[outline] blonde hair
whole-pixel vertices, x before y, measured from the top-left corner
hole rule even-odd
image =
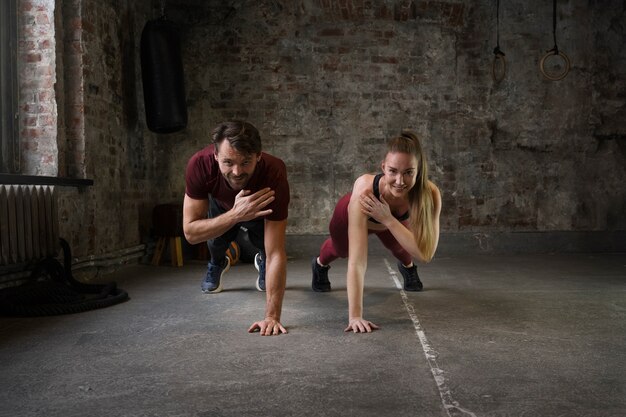
[[[428,167],[426,157],[423,151],[418,137],[414,132],[407,130],[403,130],[400,136],[391,138],[387,143],[387,153],[399,152],[414,155],[418,163],[416,182],[414,186],[409,192],[409,223],[411,228],[414,232],[415,241],[427,262],[433,258],[436,244],[436,240],[434,222],[434,205],[432,193],[428,178]]]

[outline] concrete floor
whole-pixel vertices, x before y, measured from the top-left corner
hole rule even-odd
[[[559,255],[462,256],[440,257],[419,270],[426,289],[421,293],[406,293],[395,286],[395,262],[389,257],[371,256],[366,281],[365,301],[366,317],[382,327],[372,334],[344,334],[347,315],[345,284],[346,261],[337,261],[331,270],[333,293],[319,294],[311,291],[309,259],[290,259],[288,266],[288,286],[282,319],[290,333],[273,338],[246,333],[249,324],[263,317],[264,295],[254,289],[255,270],[251,264],[238,264],[227,274],[224,293],[204,296],[199,288],[205,265],[193,263],[177,269],[167,266],[129,266],[107,277],[129,292],[132,300],[114,307],[72,315],[30,319],[0,318],[0,416],[522,416],[626,416],[626,254],[565,254]]]

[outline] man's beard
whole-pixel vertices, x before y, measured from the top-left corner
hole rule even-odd
[[[244,188],[247,183],[249,178],[249,174],[244,174],[240,176],[236,177],[229,174],[230,175],[224,175],[225,178],[228,184],[235,190],[240,190]]]

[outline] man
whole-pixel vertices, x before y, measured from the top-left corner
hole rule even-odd
[[[186,191],[183,208],[183,228],[186,239],[193,244],[207,241],[211,256],[206,275],[201,286],[204,293],[216,293],[222,291],[222,278],[231,265],[225,253],[242,225],[248,229],[250,240],[259,250],[254,265],[258,269],[257,290],[266,291],[266,307],[265,318],[252,324],[248,332],[259,330],[261,335],[275,335],[288,332],[280,322],[281,312],[286,280],[286,262],[285,235],[290,194],[284,161],[262,151],[260,137],[257,129],[249,123],[240,121],[228,121],[220,124],[213,130],[213,144],[198,152],[189,159],[186,171]]]

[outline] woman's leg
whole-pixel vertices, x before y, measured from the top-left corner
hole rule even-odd
[[[319,261],[322,265],[327,265],[338,258],[346,258],[348,255],[348,206],[351,194],[349,193],[340,199],[336,206],[329,225],[330,236],[322,245],[320,250]]]
[[[328,278],[329,263],[340,257],[348,257],[348,205],[350,198],[350,194],[348,194],[340,199],[335,208],[329,225],[330,237],[322,244],[319,257],[312,258],[312,289],[317,292],[326,292],[331,291],[331,284]]]

